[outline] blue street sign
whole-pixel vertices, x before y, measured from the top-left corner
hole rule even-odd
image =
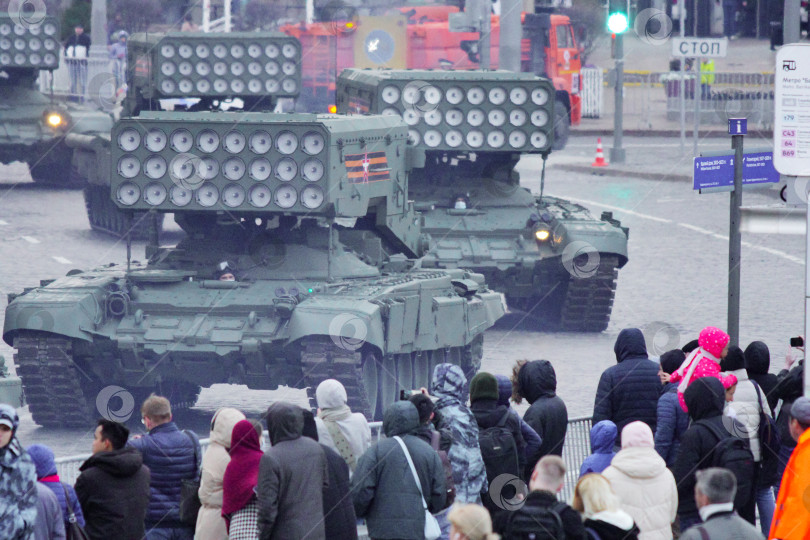
[[[747,135],[747,119],[743,118],[729,118],[728,121],[728,133],[731,135]]]
[[[693,189],[697,190],[717,187],[734,186],[734,155],[703,157],[694,157],[693,180]],[[773,166],[773,152],[757,152],[744,155],[743,172],[743,184],[776,183],[780,181],[780,175]]]

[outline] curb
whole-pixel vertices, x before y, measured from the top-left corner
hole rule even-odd
[[[630,137],[680,137],[680,130],[653,130],[623,129],[623,136]],[[608,129],[580,129],[572,128],[569,134],[579,136],[591,136],[612,137],[614,133],[612,128]],[[720,129],[708,129],[698,131],[699,138],[712,138],[729,137],[727,131]],[[750,130],[747,136],[763,139],[773,139],[773,130]],[[686,132],[687,139],[691,139],[693,131],[691,127],[687,127]]]
[[[668,181],[693,182],[692,176],[677,174],[664,174],[652,172],[647,172],[624,169],[611,166],[603,168],[594,168],[588,165],[564,164],[559,164],[555,165],[550,165],[549,168],[572,172],[583,173],[590,173],[596,176],[605,176],[631,178],[660,181]]]

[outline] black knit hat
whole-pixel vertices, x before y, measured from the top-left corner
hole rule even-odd
[[[411,396],[409,400],[416,407],[419,414],[419,420],[420,424],[426,424],[429,420],[431,415],[434,411],[434,404],[430,397],[422,393],[418,393]]]
[[[686,358],[686,354],[680,349],[674,349],[663,353],[660,357],[660,364],[663,371],[671,375],[673,373],[680,367]]]
[[[743,369],[745,368],[745,359],[744,352],[737,346],[729,346],[727,354],[725,358],[721,359],[720,366],[721,371],[728,372]]]
[[[492,374],[485,372],[478,372],[473,378],[470,383],[470,400],[471,402],[483,399],[490,399],[497,400],[499,397],[498,383],[496,378]]]

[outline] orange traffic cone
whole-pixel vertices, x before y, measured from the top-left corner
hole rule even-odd
[[[591,167],[607,167],[608,163],[605,160],[602,146],[601,137],[597,138],[597,145],[595,161],[592,163]]]

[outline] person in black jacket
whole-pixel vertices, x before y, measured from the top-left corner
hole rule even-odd
[[[141,540],[145,535],[144,525],[150,494],[150,471],[144,464],[140,452],[133,448],[125,446],[130,431],[123,425],[106,419],[100,419],[97,424],[92,445],[93,455],[80,466],[80,474],[75,484],[75,490],[86,522],[85,531],[91,540]]]
[[[680,445],[680,439],[689,426],[689,416],[680,406],[677,395],[677,384],[666,382],[664,386],[657,407],[657,419],[655,435],[655,449],[665,461],[668,468],[673,469]],[[661,372],[670,375],[678,369],[687,356],[679,348],[665,352],[660,358],[660,366]]]
[[[351,498],[348,496],[350,489],[350,475],[348,466],[339,453],[325,445],[321,445],[327,460],[328,480],[328,486],[323,487],[323,503],[324,527],[330,540],[354,540],[358,539],[356,518]],[[312,410],[302,409],[304,420],[302,436],[318,441],[318,430]]]
[[[567,409],[562,399],[556,395],[557,384],[555,371],[551,363],[546,360],[537,360],[533,361],[518,361],[514,367],[512,376],[513,390],[513,401],[519,404],[525,397],[531,405],[523,416],[524,421],[541,437],[542,443],[537,454],[537,459],[550,454],[561,456],[567,430],[568,420]],[[535,468],[535,463],[526,462],[526,476],[530,476]]]
[[[678,514],[682,531],[701,521],[694,495],[695,475],[696,471],[711,467],[713,451],[720,442],[710,428],[725,437],[732,437],[732,431],[736,433],[744,433],[744,427],[731,425],[734,420],[723,416],[725,401],[725,390],[720,380],[714,377],[701,377],[692,382],[686,390],[684,396],[692,423],[683,436],[673,472],[678,488]],[[696,424],[699,420],[711,427]]]
[[[497,403],[499,396],[497,379],[491,374],[486,372],[478,372],[470,382],[470,396],[471,408],[479,429],[479,435],[488,429],[494,428],[503,422],[503,427],[510,432],[515,442],[517,465],[516,476],[522,476],[526,466],[525,451],[526,444],[521,432],[520,424],[515,415],[511,414],[510,408]],[[493,516],[497,513],[504,510],[493,503],[488,492],[482,495],[483,504]],[[491,465],[484,454],[485,464],[489,471]],[[488,484],[492,484],[495,478],[488,475]]]
[[[557,455],[547,455],[539,460],[532,473],[529,487],[530,491],[521,507],[511,512],[503,512],[494,517],[493,529],[505,539],[513,537],[515,528],[520,524],[524,524],[534,522],[538,524],[535,532],[538,538],[545,538],[557,533],[551,529],[547,513],[540,510],[551,507],[559,516],[566,540],[585,540],[587,536],[582,520],[578,512],[565,503],[558,501],[557,494],[562,488],[564,484],[566,469],[564,461]],[[541,533],[548,533],[544,537]]]
[[[787,367],[779,372],[777,376],[777,384],[773,390],[773,394],[782,401],[776,423],[781,439],[781,446],[779,454],[777,475],[780,480],[784,473],[785,468],[796,445],[795,439],[791,436],[789,427],[791,407],[794,401],[803,395],[803,359],[794,366],[791,357],[787,362]],[[779,483],[775,485],[775,492],[778,496]]]
[[[744,352],[745,366],[749,379],[755,381],[759,386],[766,397],[771,410],[771,415],[773,416],[779,399],[774,391],[778,381],[776,374],[769,373],[770,363],[770,354],[767,345],[761,341],[754,341],[749,344]]]
[[[351,482],[351,494],[357,516],[366,518],[370,538],[385,539],[424,540],[425,515],[423,497],[429,511],[433,514],[445,507],[445,475],[439,455],[427,444],[413,434],[419,427],[418,413],[414,405],[408,401],[399,401],[389,406],[384,412],[383,429],[385,437],[367,450],[360,458]],[[420,482],[417,486],[404,452],[395,437],[399,437],[403,441],[410,456]]]
[[[658,400],[661,394],[662,384],[658,374],[660,365],[648,359],[643,333],[638,328],[628,328],[621,331],[618,336],[614,348],[617,364],[606,369],[602,374],[598,386],[594,406],[593,423],[603,420],[612,420],[616,425],[619,434],[627,423],[634,421],[642,421],[648,424],[655,434],[656,428]]]

